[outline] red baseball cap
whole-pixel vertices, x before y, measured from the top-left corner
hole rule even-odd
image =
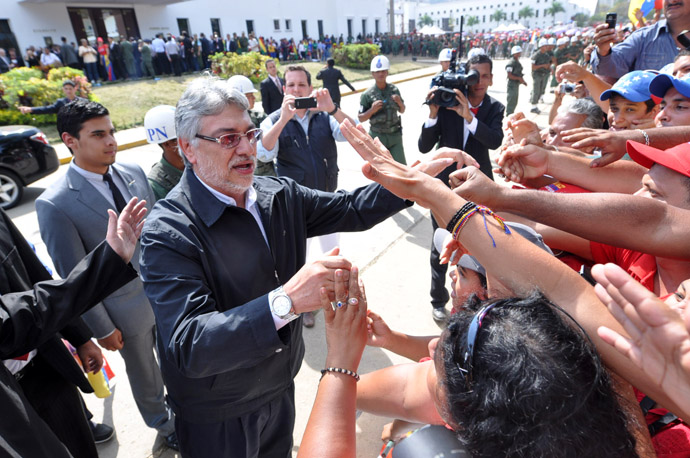
[[[627,152],[634,161],[646,168],[650,168],[655,164],[661,165],[677,172],[687,177],[690,177],[690,143],[682,143],[671,148],[664,150],[657,149],[640,143],[628,140],[626,144],[626,148]]]

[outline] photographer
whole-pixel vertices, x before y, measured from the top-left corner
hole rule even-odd
[[[419,152],[428,153],[437,143],[439,147],[459,148],[465,151],[478,161],[482,172],[493,179],[489,150],[498,148],[502,144],[503,136],[502,123],[505,109],[504,105],[488,95],[487,90],[492,84],[492,60],[483,53],[472,57],[465,65],[465,74],[475,70],[478,74],[478,83],[466,87],[467,95],[458,89],[454,89],[457,105],[448,107],[442,107],[432,101],[438,88],[432,88],[427,97],[430,112],[428,120],[424,123],[418,142]],[[445,287],[446,265],[439,264],[439,254],[433,245],[430,258],[432,274],[431,298],[434,320],[445,321],[447,317],[445,306],[450,296]],[[439,174],[438,178],[448,185],[448,177],[455,167],[451,166]],[[438,227],[432,217],[433,231]]]

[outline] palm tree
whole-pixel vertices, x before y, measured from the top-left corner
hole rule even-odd
[[[507,15],[504,11],[499,8],[490,16],[490,20],[494,20],[497,22],[497,26],[499,25],[500,21],[506,19]]]
[[[565,12],[565,10],[563,6],[560,2],[556,1],[554,1],[551,7],[546,10],[546,14],[552,15],[553,23],[555,26],[555,15],[560,12]]]
[[[534,11],[532,7],[528,6],[525,7],[519,10],[518,14],[518,18],[521,19],[526,19],[530,18],[534,16]],[[529,21],[527,21],[526,26],[529,27]]]
[[[467,25],[468,27],[472,27],[475,25],[479,24],[479,20],[478,16],[471,16],[467,18]]]
[[[421,17],[419,21],[419,24],[422,26],[429,25],[433,25],[434,21],[433,20],[428,14],[423,14],[425,15]]]

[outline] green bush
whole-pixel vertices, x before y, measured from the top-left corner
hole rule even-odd
[[[27,124],[38,126],[49,124],[56,122],[56,115],[45,115],[21,114],[16,107],[25,105],[36,107],[54,103],[58,98],[63,97],[62,84],[64,80],[71,79],[76,83],[77,95],[92,100],[97,100],[91,91],[91,85],[84,76],[83,71],[67,67],[51,69],[45,79],[43,72],[34,68],[19,67],[0,75],[0,125]]]
[[[225,53],[217,53],[209,57],[212,64],[211,69],[214,75],[224,78],[228,78],[234,75],[243,75],[249,78],[255,85],[267,77],[267,73],[265,69],[265,62],[271,58],[256,52],[243,53],[245,54]]]
[[[333,57],[337,64],[346,67],[360,69],[369,69],[372,59],[380,53],[380,50],[378,46],[373,44],[353,44],[333,49]]]

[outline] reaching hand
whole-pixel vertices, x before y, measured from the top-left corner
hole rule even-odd
[[[595,29],[595,34],[593,38],[593,42],[596,46],[600,56],[604,56],[608,55],[611,51],[611,47],[613,43],[616,38],[616,33],[615,29],[608,28],[608,24],[604,23],[599,25]]]
[[[508,179],[514,182],[521,183],[527,180],[540,177],[547,173],[550,153],[547,149],[532,145],[528,145],[524,139],[520,144],[505,149],[501,154],[498,160],[498,164],[501,172]]]
[[[582,128],[578,128],[561,132],[562,138],[564,142],[571,143],[573,148],[584,150],[596,148],[600,148],[602,156],[594,160],[590,163],[590,167],[602,167],[620,159],[626,154],[626,142],[632,135],[639,134],[637,131],[624,130],[615,132],[598,129]]]
[[[345,299],[342,306],[333,308],[326,288],[320,288],[320,295],[321,305],[324,311],[328,352],[326,362],[326,367],[335,367],[357,371],[362,354],[367,341],[367,303],[363,284],[360,279],[357,267],[352,266],[347,284],[342,270],[337,270],[333,278],[338,296],[342,290],[347,297],[340,297],[339,300]]]
[[[453,161],[447,158],[433,160],[429,162],[419,164],[415,169],[394,161],[390,156],[383,153],[374,141],[362,128],[358,129],[347,119],[340,124],[341,131],[345,137],[362,158],[367,161],[362,168],[363,174],[368,178],[383,185],[387,189],[399,197],[405,199],[411,199],[428,209],[431,204],[428,200],[431,196],[426,192],[420,192],[419,186],[429,178],[421,171],[438,170],[436,174],[450,165]],[[436,180],[439,186],[444,186],[440,181]]]
[[[441,147],[435,151],[431,157],[431,161],[439,159],[451,159],[457,164],[457,168],[460,169],[466,166],[473,166],[479,168],[480,166],[478,162],[469,154],[459,149],[445,147]],[[435,174],[431,174],[429,175],[435,176]]]
[[[583,80],[588,76],[589,72],[577,63],[572,61],[568,61],[558,66],[556,69],[555,75],[558,82],[562,82],[564,79],[573,83],[576,83]]]
[[[86,373],[90,372],[95,374],[103,367],[103,356],[100,348],[91,340],[88,341],[76,348],[76,350],[84,371]]]
[[[593,266],[592,274],[598,283],[595,288],[596,293],[612,314],[630,336],[625,336],[603,326],[598,329],[598,333],[601,338],[645,372],[670,398],[674,399],[685,410],[676,414],[685,417],[690,416],[690,315],[686,310],[685,321],[682,316],[670,308],[616,265],[608,264]]]
[[[351,263],[339,254],[339,248],[335,248],[319,259],[303,266],[284,286],[284,291],[291,298],[296,314],[316,310],[321,306],[321,302],[316,292],[322,289],[326,291],[330,301],[334,301],[336,293],[334,280],[336,270],[343,271],[342,281],[347,282]]]
[[[111,209],[108,210],[108,228],[106,236],[106,241],[117,254],[122,258],[125,263],[129,263],[133,255],[144,224],[144,217],[147,211],[145,200],[139,201],[137,197],[133,197],[125,207],[119,216]]]
[[[429,118],[434,119],[437,117],[439,108],[440,108],[439,105],[434,104],[430,102],[433,98],[438,87],[435,86],[431,88],[427,94],[426,101],[429,107],[430,112],[429,114]]]
[[[474,167],[466,167],[451,174],[449,178],[450,185],[454,192],[465,199],[491,208],[495,211],[496,200],[500,194],[503,187],[490,179],[478,169]]]
[[[381,316],[369,310],[367,313],[367,329],[368,333],[367,346],[386,348],[392,335],[392,332],[390,328]]]
[[[525,118],[522,113],[515,113],[508,121],[507,127],[509,128],[512,134],[512,138],[515,143],[519,143],[524,139],[528,144],[532,144],[538,146],[543,146],[543,142],[541,138],[540,130],[537,124],[530,120]]]

